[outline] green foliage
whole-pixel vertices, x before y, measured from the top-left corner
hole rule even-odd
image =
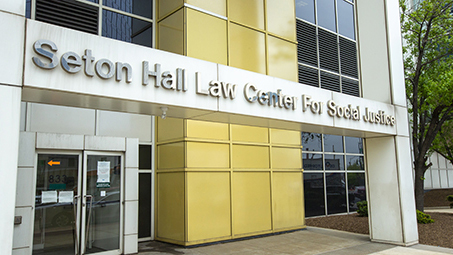
[[[447,197],[447,201],[448,201],[452,202],[451,204],[450,202],[450,208],[453,208],[453,200],[453,195],[448,195]]]
[[[432,148],[433,151],[437,151],[439,153],[453,164],[453,120],[449,120],[444,124],[434,140]]]
[[[404,44],[403,50],[406,91],[406,95],[409,102],[408,106],[411,120],[412,137],[414,160],[417,209],[423,209],[423,175],[428,168],[427,159],[433,148],[433,144],[441,144],[435,141],[438,135],[453,118],[453,70],[450,66],[453,66],[453,16],[451,12],[453,5],[453,0],[425,0],[419,3],[415,9],[409,9],[404,0],[400,0],[401,12],[401,30]]]
[[[431,217],[431,216],[422,212],[418,210],[417,211],[417,222],[421,224],[435,223],[434,222],[433,218],[432,220]]]
[[[357,202],[357,206],[358,208],[357,212],[361,217],[368,216],[367,201],[360,201],[362,202]]]

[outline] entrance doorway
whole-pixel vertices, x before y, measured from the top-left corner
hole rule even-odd
[[[121,254],[123,249],[121,239],[123,232],[123,197],[122,192],[124,184],[123,171],[123,153],[118,153],[84,151],[86,152],[62,153],[37,153],[37,165],[35,211],[33,239],[33,254],[59,255],[88,254],[101,253],[106,255],[115,254]]]

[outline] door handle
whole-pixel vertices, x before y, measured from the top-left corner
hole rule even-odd
[[[85,253],[87,244],[88,242],[88,237],[90,225],[91,220],[92,206],[93,199],[92,195],[84,195],[85,200],[85,202],[88,197],[90,199],[90,203],[88,216],[86,225],[85,238],[85,242],[84,249],[83,253]]]
[[[74,220],[75,238],[75,254],[78,255],[79,255],[79,231],[77,227],[77,210],[76,203],[78,199],[79,197],[80,199],[80,195],[75,195],[73,198],[73,202]]]

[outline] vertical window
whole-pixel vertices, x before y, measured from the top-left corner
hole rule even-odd
[[[298,46],[299,78],[299,83],[359,97],[360,95],[360,88],[358,72],[357,46],[355,28],[355,6],[354,1],[346,0],[295,0],[296,12],[296,26]]]
[[[147,240],[151,239],[152,233],[152,191],[153,186],[152,163],[152,145],[139,145],[139,201],[138,222],[139,220],[138,229],[138,237],[142,240]]]
[[[296,5],[295,3],[296,11],[296,16],[306,21],[313,23],[315,23],[315,15],[314,0],[296,0]]]
[[[36,6],[35,10],[31,10],[31,0],[26,0],[27,18],[32,17],[31,12],[35,14],[35,19],[44,22],[73,29],[114,39],[149,47],[153,47],[153,1],[145,0],[103,0],[101,5],[98,0],[36,0]]]
[[[317,17],[318,25],[331,31],[336,32],[336,19],[335,4],[335,0],[318,0],[317,3]]]
[[[356,137],[347,137],[303,132],[301,136],[303,149],[302,158],[304,173],[304,177],[305,203],[306,216],[317,216],[341,213],[351,213],[357,211],[357,202],[366,200],[365,183],[365,160],[363,148],[363,139]]]

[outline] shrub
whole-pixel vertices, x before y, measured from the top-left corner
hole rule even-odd
[[[367,201],[360,201],[362,202],[357,202],[357,206],[358,208],[357,213],[358,213],[360,217],[368,216]]]
[[[422,212],[418,210],[417,211],[417,222],[421,224],[425,224],[432,223],[435,221],[432,219],[431,220],[431,216]]]
[[[453,208],[453,200],[453,195],[448,195],[447,198],[448,201],[452,202],[451,204],[450,202],[450,208]]]

